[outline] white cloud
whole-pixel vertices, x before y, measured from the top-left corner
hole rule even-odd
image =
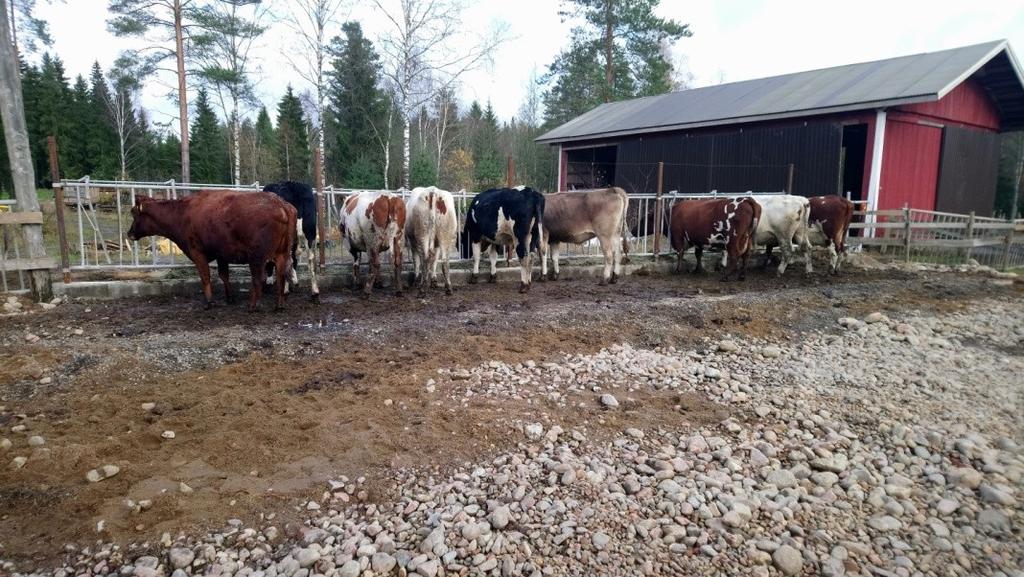
[[[694,36],[680,41],[675,50],[685,56],[698,86],[935,50],[1006,38],[1018,50],[1024,50],[1024,3],[1011,0],[977,0],[967,3],[941,3],[920,1],[866,0],[842,3],[801,0],[770,2],[766,0],[663,0],[658,14],[691,24]],[[541,73],[568,40],[570,25],[561,21],[556,0],[483,1],[470,5],[463,16],[467,33],[486,33],[494,22],[505,22],[514,37],[497,51],[492,65],[466,74],[462,81],[462,102],[490,100],[502,120],[515,115],[525,94],[527,82],[534,68]],[[41,5],[39,14],[50,22],[55,41],[54,50],[64,61],[69,77],[88,73],[94,59],[106,68],[129,42],[112,36],[106,29],[106,0],[67,0],[65,4]],[[283,56],[290,30],[278,23],[261,39],[257,93],[271,111],[290,82],[298,92],[308,89]],[[171,86],[148,86],[143,101],[146,107],[156,111],[155,120],[166,122],[173,119],[175,107],[165,98]],[[351,10],[349,18],[360,20],[371,40],[386,26],[382,16],[365,1]],[[286,6],[287,0],[279,0],[278,7]]]

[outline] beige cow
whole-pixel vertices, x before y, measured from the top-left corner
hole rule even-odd
[[[604,270],[600,284],[615,283],[621,273],[621,262],[624,250],[625,223],[628,206],[628,196],[622,188],[609,188],[584,191],[561,192],[545,195],[544,226],[542,244],[542,279],[547,275],[547,258],[550,253],[553,264],[553,280],[559,277],[559,247],[561,243],[581,244],[595,238],[599,241],[604,260]]]
[[[430,277],[430,286],[436,286],[437,266],[439,261],[442,267],[446,294],[452,294],[450,271],[450,255],[455,245],[458,228],[458,217],[456,213],[453,195],[449,192],[431,186],[426,188],[418,187],[413,189],[406,203],[406,215],[405,234],[408,244],[412,248],[415,280],[421,295],[425,292],[426,278]]]

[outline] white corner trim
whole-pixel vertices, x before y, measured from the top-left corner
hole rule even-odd
[[[881,185],[882,168],[887,114],[884,109],[878,109],[876,113],[869,180],[868,193],[868,211],[878,211],[878,202]],[[865,222],[874,223],[875,219],[874,215],[869,215]],[[873,236],[874,232],[873,228],[868,228],[866,236]]]

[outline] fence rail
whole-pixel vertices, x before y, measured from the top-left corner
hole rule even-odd
[[[171,181],[158,183],[148,182],[95,181],[87,177],[79,180],[65,180],[56,185],[59,212],[65,206],[70,211],[60,245],[65,271],[142,270],[191,266],[191,262],[167,239],[154,237],[132,242],[124,237],[131,224],[130,211],[136,194],[157,198],[180,198],[201,189],[261,191],[260,183],[239,186],[212,184],[181,184]],[[1002,268],[1024,266],[1024,219],[1015,223],[984,217],[908,209],[898,210],[857,211],[848,244],[854,246],[871,247],[886,255],[922,262],[957,264],[972,258],[983,264]],[[729,197],[752,194],[713,192],[705,194],[653,193],[631,195],[627,219],[629,254],[636,256],[657,256],[671,250],[664,234],[654,234],[658,229],[669,230],[672,204],[686,198]],[[360,190],[327,186],[323,192],[323,232],[320,262],[334,265],[352,262],[338,227],[345,199]],[[601,254],[596,240],[580,245],[568,245],[563,253],[564,258],[598,258]],[[461,229],[466,208],[477,192],[453,191]],[[453,260],[464,260],[468,255],[460,235]],[[405,198],[409,195],[405,190],[388,190]]]

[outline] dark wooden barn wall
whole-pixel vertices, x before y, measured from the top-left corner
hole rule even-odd
[[[1000,148],[998,134],[988,131],[946,126],[943,132],[941,159],[936,206],[936,210],[947,212],[968,213],[973,210],[980,216],[992,216],[996,191]]]
[[[837,193],[839,185],[839,161],[842,137],[842,125],[834,121],[819,121],[780,126],[737,129],[712,133],[704,132],[656,134],[624,139],[618,142],[616,184],[631,193],[655,192],[657,182],[657,162],[665,161],[664,192],[675,190],[684,193],[760,191],[781,191],[787,186],[788,164],[795,164],[793,193],[808,196]]]

